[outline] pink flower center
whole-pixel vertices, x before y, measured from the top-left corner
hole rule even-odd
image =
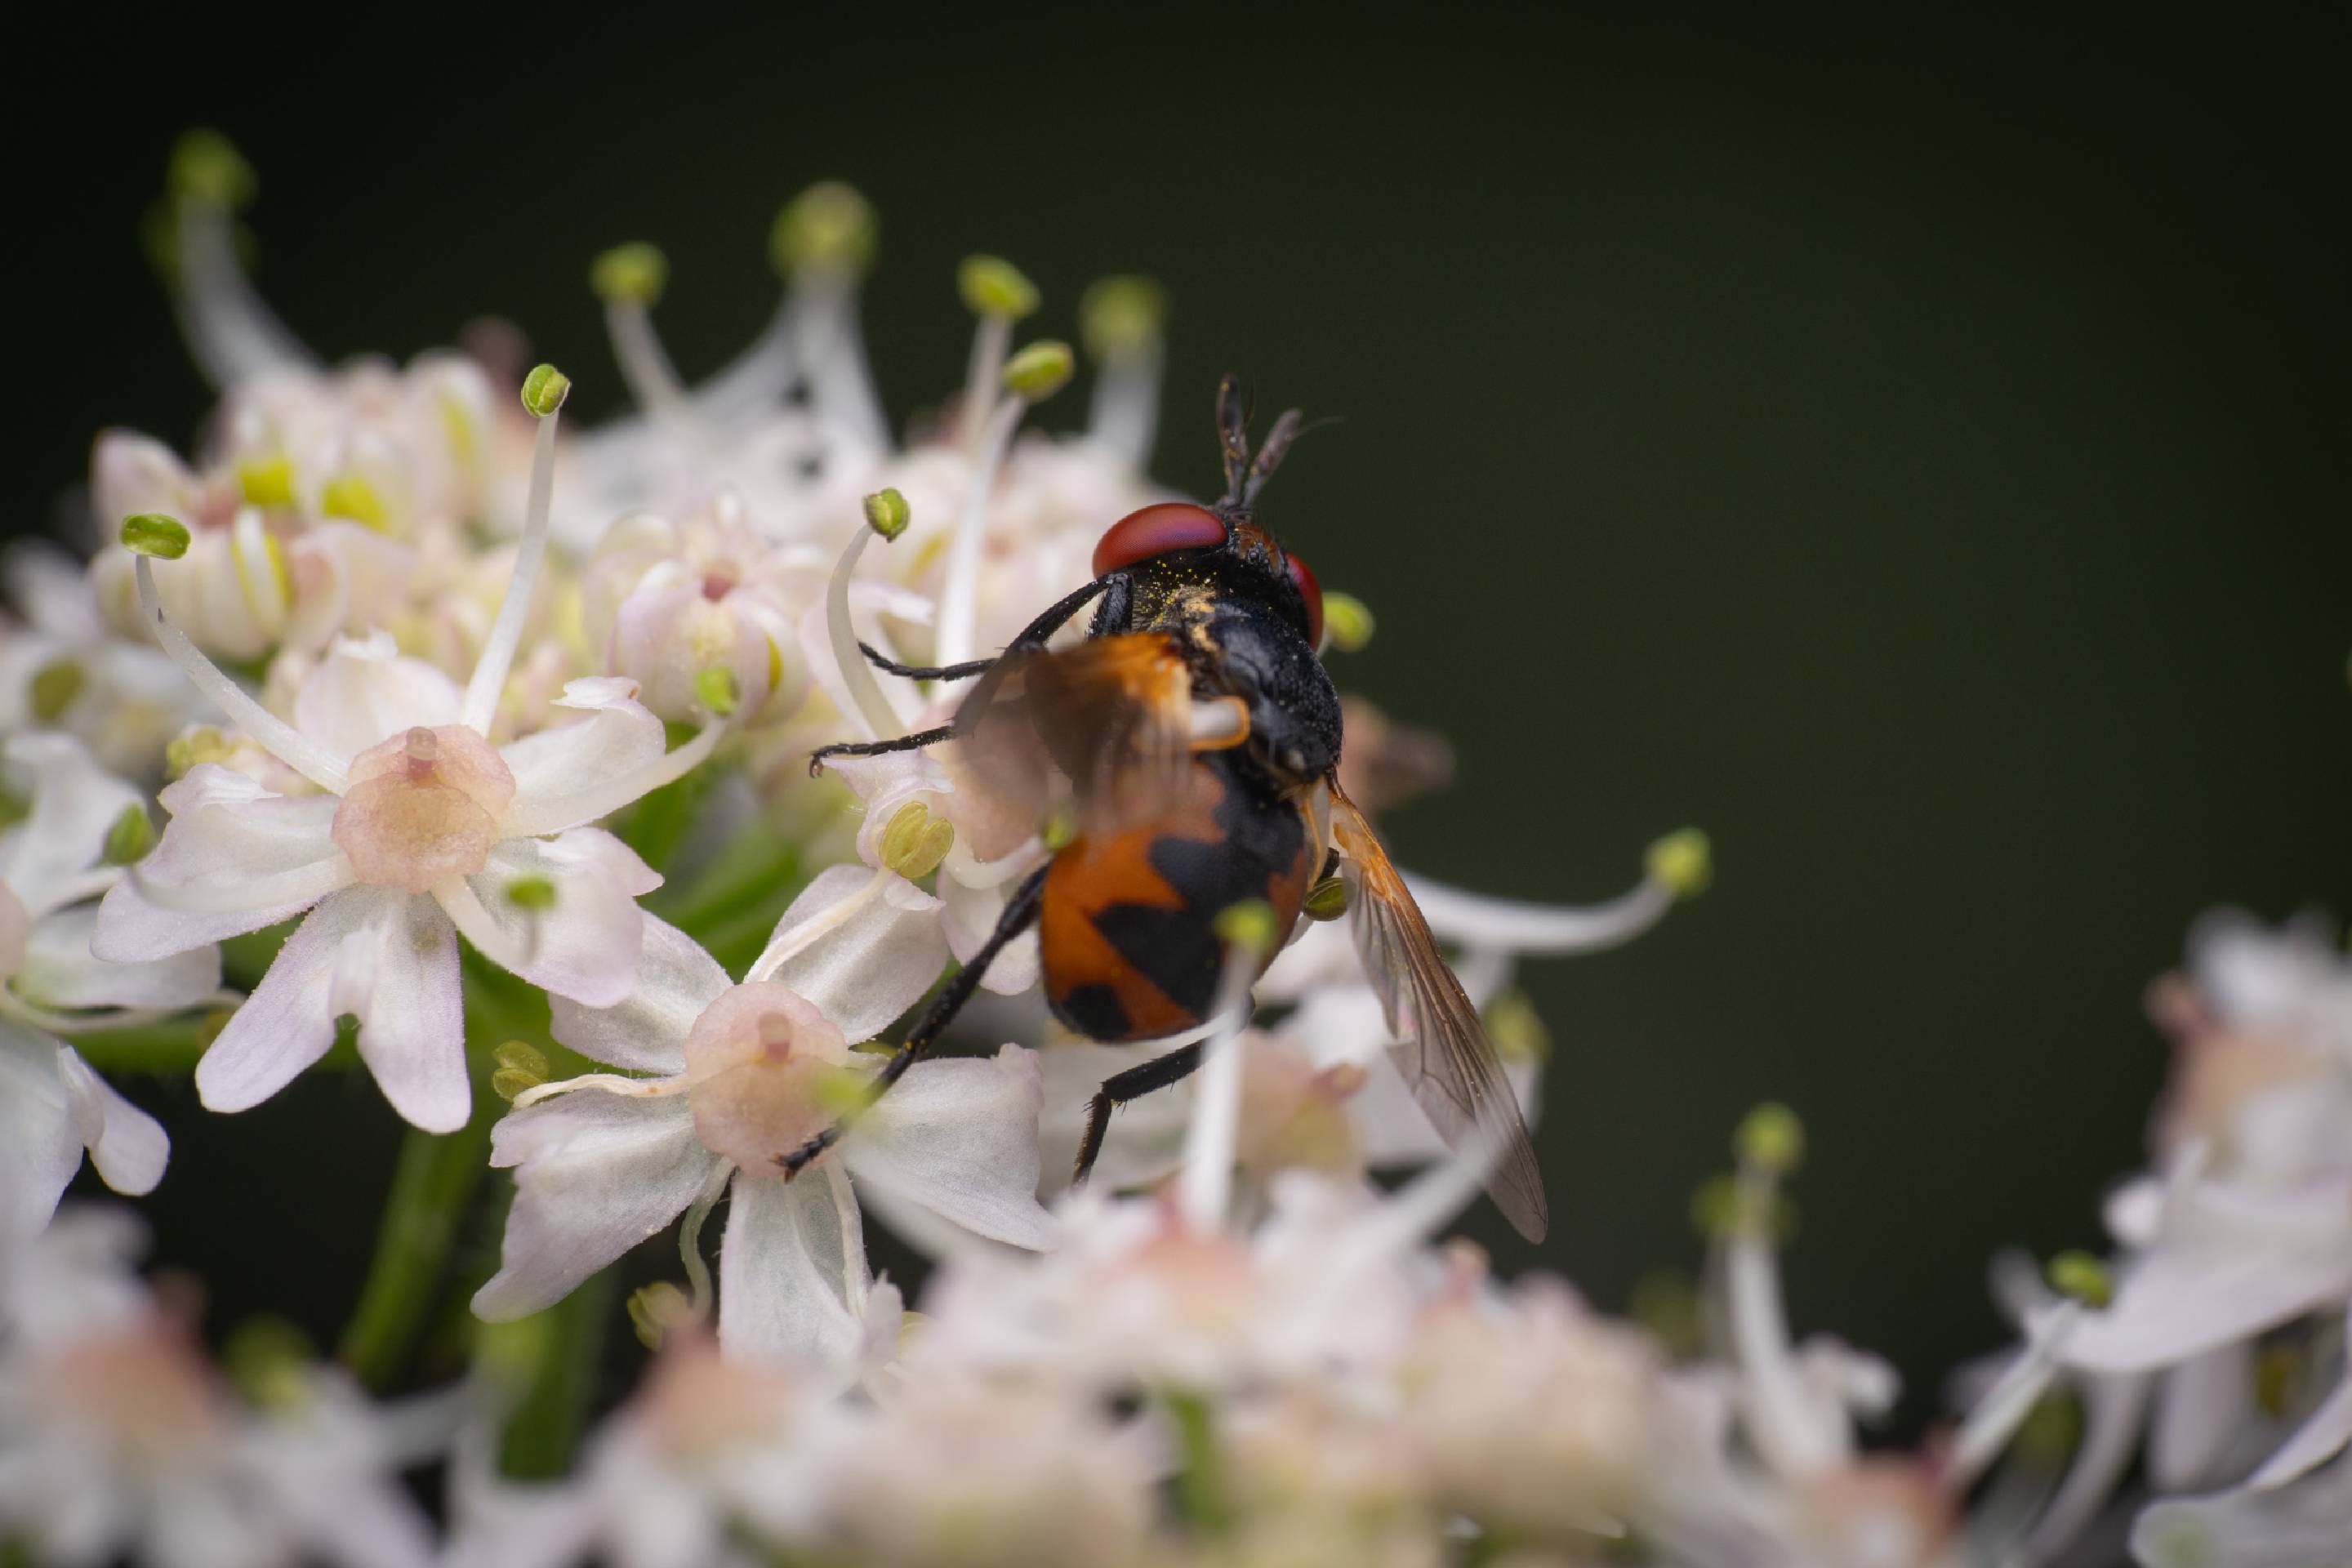
[[[856,1088],[852,1054],[843,1036],[813,1004],[783,986],[767,982],[733,986],[701,1014],[684,1043],[689,1100],[698,1134],[710,1151],[751,1172],[772,1172],[775,1158],[802,1145],[842,1113],[845,1093]]]
[[[502,759],[478,734],[464,725],[413,728],[354,757],[349,771],[350,783],[332,821],[331,836],[362,881],[422,893],[452,878],[479,874],[499,837],[499,822],[514,797],[516,783]]]

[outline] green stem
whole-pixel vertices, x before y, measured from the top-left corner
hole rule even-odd
[[[65,1037],[91,1066],[105,1073],[184,1074],[192,1072],[206,1044],[206,1020],[199,1015],[136,1027],[69,1034]]]
[[[519,1323],[500,1326],[497,1337],[511,1347],[519,1341],[527,1346],[529,1379],[508,1423],[500,1445],[500,1472],[513,1479],[547,1479],[562,1476],[569,1470],[586,1417],[617,1295],[616,1273],[608,1268],[591,1278],[556,1305]]]
[[[1223,1479],[1222,1457],[1215,1409],[1205,1396],[1184,1390],[1164,1389],[1160,1399],[1174,1429],[1181,1466],[1174,1479],[1175,1493],[1184,1520],[1199,1533],[1220,1533],[1231,1521]]]
[[[689,882],[664,887],[647,900],[657,914],[691,934],[699,935],[783,889],[797,886],[797,850],[791,839],[769,825],[759,822],[738,834],[722,855]]]
[[[463,959],[466,1034],[473,1085],[473,1114],[465,1128],[443,1136],[411,1129],[404,1138],[381,1220],[371,1266],[340,1346],[340,1356],[363,1384],[378,1390],[389,1385],[405,1364],[445,1285],[451,1251],[462,1234],[487,1167],[492,1125],[507,1108],[488,1087],[495,1047],[513,1037],[546,1043],[544,1004],[533,1008],[530,987],[488,965],[468,950]]]
[[[618,836],[656,870],[666,871],[679,845],[692,827],[714,781],[715,769],[706,764],[643,797],[627,811],[615,826]]]

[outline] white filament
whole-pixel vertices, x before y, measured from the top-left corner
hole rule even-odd
[[[163,613],[153,580],[152,559],[144,554],[133,555],[134,580],[142,614],[153,625],[160,646],[189,679],[245,732],[281,762],[323,789],[340,795],[348,784],[344,764],[325,749],[267,710],[173,626]]]
[[[786,294],[759,334],[734,359],[694,388],[689,395],[696,414],[715,425],[727,426],[758,414],[774,405],[791,386],[800,368],[795,344],[797,308],[795,294]]]
[[[795,290],[799,357],[806,369],[811,395],[818,412],[873,451],[887,452],[892,445],[888,423],[873,382],[856,310],[857,291],[851,279],[815,278]]]
[[[1257,952],[1239,943],[1226,948],[1216,1001],[1213,1030],[1203,1041],[1199,1089],[1186,1135],[1179,1192],[1180,1209],[1192,1227],[1202,1231],[1221,1228],[1224,1222],[1238,1139],[1242,1082],[1239,1036],[1247,1016],[1251,986],[1257,969]]]
[[[1010,349],[1013,329],[1012,318],[986,312],[980,317],[968,363],[967,381],[959,414],[955,443],[975,453],[997,398],[1000,382]]]
[[[318,361],[252,289],[236,258],[232,216],[225,209],[211,203],[185,199],[178,205],[175,304],[191,354],[215,389],[225,391],[242,382],[273,371],[318,369]]]
[[[1723,1276],[1728,1299],[1728,1326],[1743,1384],[1743,1405],[1755,1446],[1776,1469],[1790,1479],[1811,1479],[1834,1468],[1847,1458],[1851,1439],[1843,1424],[1821,1421],[1791,1353],[1770,1226],[1777,1186],[1768,1175],[1746,1170],[1738,1176],[1740,1215],[1734,1222],[1738,1228],[1723,1247]]]
[[[1408,873],[1406,880],[1433,931],[1443,939],[1468,946],[1499,950],[1524,955],[1561,956],[1605,950],[1629,942],[1655,925],[1675,905],[1675,895],[1662,882],[1647,879],[1617,898],[1593,907],[1558,906],[1486,898]]]
[[[586,1089],[628,1098],[662,1098],[687,1092],[690,1085],[684,1074],[665,1078],[641,1079],[609,1073],[590,1073],[530,1087],[518,1093],[511,1104],[519,1110],[557,1096]]]
[[[1127,468],[1139,473],[1148,468],[1156,442],[1162,354],[1157,342],[1106,363],[1098,371],[1090,403],[1088,437]]]
[[[2028,1330],[2028,1345],[1969,1413],[1952,1443],[1945,1473],[1946,1483],[1956,1494],[1966,1490],[2009,1441],[2049,1384],[2056,1370],[2060,1352],[2082,1314],[2081,1303],[2068,1300],[2050,1311]]]
[[[883,692],[858,644],[849,608],[849,587],[853,573],[869,539],[877,536],[869,523],[857,529],[840,557],[827,584],[825,622],[828,640],[843,681],[871,740],[893,737],[900,732],[901,720]]]
[[[654,329],[649,312],[643,301],[633,298],[615,298],[605,304],[605,321],[616,359],[631,395],[650,418],[692,436],[702,433],[694,407]]]
[[[996,407],[976,448],[971,482],[952,541],[941,598],[936,658],[942,666],[961,663],[975,658],[978,581],[989,499],[1020,421],[1027,406],[1027,399],[1010,394]]]
[[[484,737],[488,735],[526,621],[546,550],[550,526],[558,409],[539,420],[529,489],[526,520],[509,586],[489,636],[467,686],[461,710],[461,721]]]

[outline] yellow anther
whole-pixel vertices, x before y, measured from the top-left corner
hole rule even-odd
[[[1098,361],[1118,360],[1159,343],[1169,305],[1165,290],[1152,279],[1138,276],[1116,276],[1101,279],[1087,289],[1080,300],[1081,337],[1089,356]]]
[[[910,509],[903,494],[895,488],[886,488],[863,498],[864,513],[868,525],[887,542],[896,540],[905,532],[910,521]]]
[[[542,912],[556,906],[558,893],[554,883],[545,877],[526,876],[515,879],[506,885],[505,895],[509,902],[517,908],[531,913]]]
[[[520,394],[522,404],[534,417],[544,418],[555,413],[567,398],[571,384],[568,378],[551,364],[540,363],[525,376]]]
[[[1487,1005],[1483,1019],[1488,1037],[1500,1058],[1507,1062],[1547,1062],[1551,1053],[1551,1038],[1530,997],[1521,990],[1504,991]]]
[[[779,272],[790,277],[805,266],[858,276],[871,265],[879,229],[873,207],[858,191],[845,183],[829,181],[808,187],[782,208],[770,232],[771,258]]]
[[[935,871],[954,843],[953,825],[943,818],[935,818],[922,802],[911,802],[898,809],[884,830],[878,849],[883,867],[911,881]]]
[[[1274,951],[1283,937],[1272,905],[1262,900],[1244,900],[1222,910],[1214,920],[1214,929],[1222,943],[1261,955]]]
[[[731,716],[740,706],[741,696],[740,683],[731,668],[722,665],[712,665],[698,672],[695,681],[695,690],[699,700],[715,716],[722,719]]]
[[[1697,828],[1685,828],[1663,837],[1650,846],[1644,860],[1648,876],[1680,899],[1689,899],[1705,890],[1712,879],[1711,846],[1707,836]]]
[[[347,473],[330,479],[322,489],[320,506],[322,515],[353,520],[380,533],[389,530],[390,511],[381,494],[363,476]]]
[[[625,1309],[636,1337],[648,1350],[658,1350],[666,1335],[673,1330],[691,1323],[697,1317],[688,1295],[673,1283],[659,1281],[642,1287],[629,1297]]]
[[[1055,340],[1045,340],[1028,345],[1013,354],[1004,366],[1003,380],[1006,388],[1033,403],[1045,400],[1066,385],[1075,372],[1075,356],[1067,343]]]
[[[110,865],[127,866],[143,858],[153,846],[156,835],[143,803],[134,802],[126,805],[110,826],[104,842],[104,860]]]
[[[2047,1267],[2047,1278],[2053,1289],[2094,1308],[2105,1308],[2114,1299],[2113,1278],[2104,1262],[2087,1251],[2071,1250],[2053,1256]]]
[[[200,128],[183,133],[172,151],[167,171],[167,186],[173,197],[234,209],[251,200],[258,184],[254,171],[226,136],[216,131]]]
[[[1804,1152],[1804,1135],[1801,1122],[1792,1110],[1778,1102],[1767,1102],[1753,1109],[1740,1124],[1734,1140],[1735,1154],[1743,1165],[1776,1176],[1788,1176],[1801,1164]]]
[[[195,766],[204,763],[226,763],[234,754],[234,747],[224,731],[214,726],[194,726],[168,742],[165,751],[165,769],[167,776],[176,780]]]
[[[1322,879],[1310,887],[1304,897],[1302,910],[1307,918],[1318,921],[1328,921],[1339,919],[1347,912],[1349,900],[1345,879],[1338,875]]]
[[[120,539],[124,547],[134,553],[164,560],[177,560],[185,555],[192,540],[188,528],[176,519],[159,513],[140,513],[125,517],[121,527]]]
[[[34,719],[42,723],[55,723],[82,692],[86,683],[85,674],[79,662],[68,658],[62,658],[46,664],[36,672],[29,682],[28,697]]]
[[[960,293],[967,307],[976,314],[1018,320],[1034,312],[1040,305],[1040,295],[1034,285],[1011,262],[989,255],[976,255],[967,258],[960,266],[958,277]]]
[[[283,453],[237,463],[236,471],[243,498],[249,504],[267,508],[291,506],[295,500],[293,463]]]
[[[1332,647],[1339,652],[1355,653],[1368,646],[1373,636],[1376,624],[1372,614],[1361,600],[1345,593],[1327,591],[1323,595],[1324,624],[1327,636]]]
[[[659,248],[648,243],[635,242],[614,247],[598,256],[591,266],[590,281],[594,293],[608,303],[626,300],[649,306],[657,301],[667,283],[667,259]]]

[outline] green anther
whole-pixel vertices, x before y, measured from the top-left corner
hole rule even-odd
[[[1039,837],[1042,846],[1050,852],[1058,852],[1075,841],[1078,836],[1078,823],[1075,811],[1067,802],[1056,804],[1039,825]]]
[[[1368,606],[1353,595],[1338,592],[1326,592],[1323,596],[1324,626],[1330,644],[1338,652],[1355,653],[1368,646],[1375,630],[1375,620]]]
[[[520,394],[523,405],[534,417],[544,418],[554,414],[564,403],[571,386],[570,379],[551,364],[540,363],[525,376]]]
[[[638,1340],[649,1350],[658,1350],[666,1334],[674,1328],[690,1322],[695,1315],[688,1296],[676,1285],[666,1280],[646,1285],[632,1294],[626,1303],[627,1314]]]
[[[1277,946],[1284,933],[1280,930],[1272,906],[1263,900],[1244,900],[1226,907],[1216,917],[1213,926],[1220,941],[1228,947],[1244,949],[1257,955],[1270,952]]]
[[[152,824],[142,803],[135,802],[126,805],[110,826],[105,838],[103,853],[106,863],[114,866],[128,866],[142,858],[153,846],[155,838]]]
[[[2112,1274],[2103,1261],[2086,1251],[2070,1250],[2053,1257],[2047,1267],[2047,1279],[2054,1289],[2092,1308],[2105,1308],[2114,1299]]]
[[[506,885],[505,895],[509,901],[517,908],[531,913],[542,912],[553,908],[557,901],[557,889],[552,881],[543,877],[530,876],[517,879]]]
[[[167,188],[175,198],[235,209],[252,200],[258,185],[254,171],[226,136],[215,130],[200,128],[184,132],[173,148],[167,169]]]
[[[367,479],[357,474],[344,474],[329,480],[322,489],[320,507],[323,515],[352,520],[380,533],[388,531],[391,514],[382,496]]]
[[[165,771],[168,777],[176,781],[199,763],[225,763],[234,753],[234,748],[225,732],[214,726],[194,726],[170,741],[165,749]]]
[[[295,500],[294,470],[290,458],[282,453],[267,458],[237,463],[236,471],[243,498],[247,503],[266,508],[291,506]]]
[[[126,517],[121,526],[120,538],[124,547],[134,553],[166,560],[178,560],[185,555],[192,540],[189,530],[176,519],[159,513],[138,513]]]
[[[954,828],[945,818],[934,818],[923,802],[911,802],[898,809],[886,826],[878,850],[883,866],[910,881],[934,872],[954,843]]]
[[[804,266],[859,277],[869,268],[875,252],[878,228],[874,208],[858,191],[845,183],[829,181],[813,185],[788,203],[778,215],[770,235],[771,259],[778,271],[789,279]]]
[[[887,542],[896,540],[905,532],[910,522],[910,508],[903,494],[895,488],[886,488],[863,498],[864,516],[869,526]]]
[[[1655,841],[1646,852],[1645,866],[1648,876],[1680,899],[1691,898],[1705,890],[1712,879],[1711,847],[1708,837],[1701,829],[1685,828]]]
[[[523,1092],[548,1081],[551,1069],[545,1054],[525,1041],[509,1040],[495,1048],[492,1060],[497,1064],[490,1079],[490,1088],[501,1100],[510,1103]]]
[[[620,245],[599,255],[591,266],[590,279],[593,291],[606,302],[632,301],[648,306],[656,303],[666,286],[667,265],[666,256],[657,247],[643,241]]]
[[[712,665],[700,669],[695,678],[694,688],[698,698],[713,715],[719,718],[730,717],[737,710],[741,700],[741,685],[731,668],[721,665]]]
[[[992,256],[976,255],[967,258],[960,266],[958,276],[959,289],[965,305],[976,314],[1017,321],[1033,313],[1040,305],[1040,295],[1034,285],[1011,262]]]
[[[222,1350],[222,1362],[231,1382],[251,1405],[263,1409],[282,1411],[299,1407],[309,1400],[318,1352],[315,1345],[299,1327],[278,1317],[260,1317],[242,1322],[228,1337]]]
[[[46,725],[57,722],[81,693],[86,684],[85,673],[78,661],[64,657],[41,667],[29,681],[28,697],[34,719]]]
[[[1099,279],[1087,289],[1080,300],[1081,339],[1089,356],[1098,362],[1118,360],[1159,343],[1168,310],[1167,293],[1153,279],[1139,276],[1113,276]]]
[[[1755,1107],[1744,1119],[1735,1135],[1734,1152],[1743,1165],[1779,1177],[1793,1173],[1801,1163],[1804,1152],[1804,1135],[1801,1122],[1790,1109],[1775,1101]]]
[[[1338,920],[1347,912],[1349,900],[1344,878],[1333,876],[1322,879],[1310,887],[1304,897],[1302,910],[1307,918],[1321,922]]]
[[[1047,399],[1067,384],[1075,371],[1076,358],[1067,343],[1055,340],[1045,340],[1030,344],[1013,354],[1004,366],[1002,382],[1008,390],[1034,403]]]
[[[1483,1019],[1489,1041],[1505,1062],[1544,1063],[1551,1055],[1551,1038],[1530,997],[1521,990],[1507,990],[1492,999],[1485,1011]]]

